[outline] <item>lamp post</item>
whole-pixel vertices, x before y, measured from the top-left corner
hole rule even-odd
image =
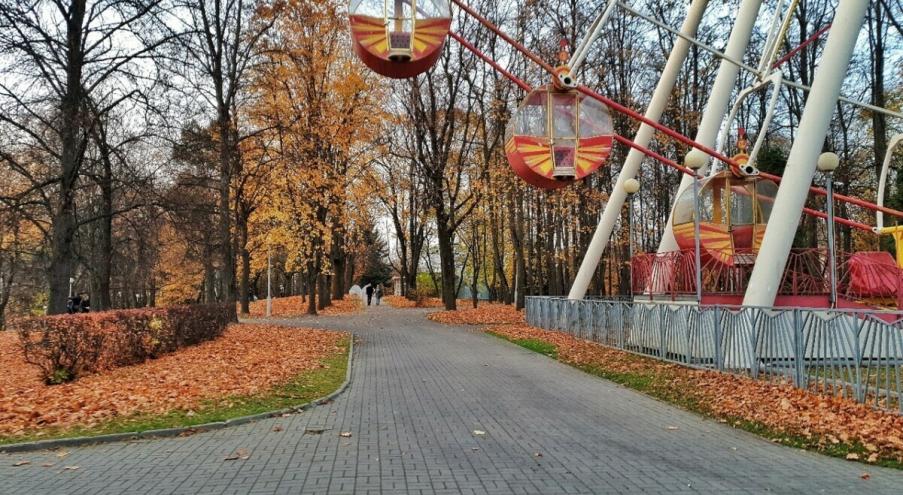
[[[628,210],[628,229],[629,251],[628,261],[629,263],[630,289],[630,294],[632,297],[633,289],[633,282],[632,259],[634,255],[633,224],[633,195],[639,191],[640,185],[639,181],[633,178],[629,178],[623,185],[624,190],[627,194]]]
[[[700,241],[700,216],[699,193],[699,180],[698,171],[704,167],[708,160],[708,156],[703,152],[697,149],[692,149],[686,156],[684,162],[685,166],[693,171],[694,222],[694,240],[695,256],[696,294],[697,304],[701,304],[702,298],[701,250]]]
[[[826,183],[827,234],[828,254],[829,267],[830,299],[829,303],[831,308],[836,307],[837,299],[837,281],[836,264],[835,241],[834,236],[835,226],[833,205],[834,201],[833,196],[833,174],[839,165],[839,159],[838,155],[832,152],[825,152],[820,155],[817,161],[817,169],[825,175]]]

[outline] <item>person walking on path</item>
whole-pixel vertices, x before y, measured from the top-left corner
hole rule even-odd
[[[381,284],[378,284],[375,289],[374,293],[376,300],[376,306],[380,305],[382,295],[382,291]]]
[[[368,283],[364,288],[367,298],[367,306],[371,306],[372,296],[373,298],[374,289],[371,283]]]

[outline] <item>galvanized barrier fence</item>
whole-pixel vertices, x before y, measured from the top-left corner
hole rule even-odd
[[[604,345],[694,367],[743,374],[754,378],[792,382],[797,387],[819,393],[847,397],[879,408],[903,412],[903,312],[848,310],[706,306],[691,304],[586,299],[571,301],[561,297],[528,296],[526,300],[526,317],[528,324],[544,329],[561,331]]]

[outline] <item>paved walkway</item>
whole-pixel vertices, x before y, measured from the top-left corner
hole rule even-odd
[[[181,438],[150,440],[70,449],[63,459],[54,452],[0,455],[0,494],[47,494],[152,493],[210,494],[331,493],[566,494],[636,492],[775,493],[903,493],[903,472],[875,468],[778,446],[740,431],[695,416],[473,330],[438,325],[423,318],[424,311],[379,307],[359,316],[299,321],[305,325],[352,329],[358,337],[351,387],[334,402],[293,416]],[[248,460],[223,460],[239,448],[249,451]],[[32,461],[28,466],[12,467],[20,458]],[[304,433],[307,429],[325,429],[322,434]],[[78,466],[77,470],[63,471],[62,466]]]

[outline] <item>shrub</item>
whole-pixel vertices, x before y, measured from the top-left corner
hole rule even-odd
[[[55,384],[73,380],[81,376],[104,369],[140,363],[187,346],[193,345],[218,337],[233,318],[232,305],[193,305],[164,308],[152,308],[94,313],[26,318],[12,323],[18,332],[20,344],[25,360],[39,368],[46,383]]]

